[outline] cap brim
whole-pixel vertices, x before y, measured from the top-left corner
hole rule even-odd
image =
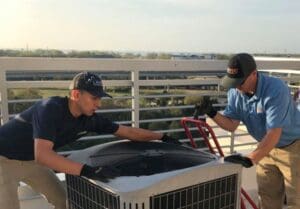
[[[221,85],[226,88],[228,89],[232,88],[236,88],[237,87],[243,82],[244,78],[231,78],[226,75],[227,76],[224,76],[221,82]]]
[[[107,97],[112,98],[112,96],[103,91],[104,92],[100,92],[99,91],[95,92],[88,92],[95,96],[102,98],[103,97]]]

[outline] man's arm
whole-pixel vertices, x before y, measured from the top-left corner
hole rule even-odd
[[[126,138],[135,141],[143,141],[158,140],[162,139],[163,135],[162,133],[157,133],[149,130],[138,128],[131,127],[120,125],[118,129],[114,134],[119,137],[122,138]]]
[[[195,105],[195,109],[194,118],[196,117],[197,118],[199,114],[206,114],[215,122],[222,128],[226,130],[231,132],[235,131],[238,126],[240,123],[240,121],[238,120],[232,119],[221,114],[213,107],[213,102],[210,98],[209,96],[204,96],[200,102],[200,104]]]
[[[261,142],[260,142],[255,150],[248,155],[248,156],[252,161],[253,163],[257,163],[271,151],[276,145],[279,141],[282,132],[282,128],[275,128],[268,130],[268,131]]]
[[[222,128],[226,130],[231,132],[235,131],[238,126],[239,126],[240,122],[239,120],[235,120],[227,117],[219,113],[217,113],[212,119],[214,122]]]
[[[43,139],[35,139],[34,142],[34,149],[35,161],[40,164],[59,172],[63,172],[69,174],[76,175],[80,175],[81,170],[83,166],[82,164],[72,161],[64,157],[57,154],[53,149],[54,144],[51,141]]]

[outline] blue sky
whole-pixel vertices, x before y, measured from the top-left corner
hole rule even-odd
[[[169,52],[207,52],[232,53],[244,51],[254,53],[300,53],[300,0],[285,1],[281,0],[228,0],[224,1],[216,0],[91,0],[0,0],[0,24],[1,28],[0,43],[0,48],[27,48],[34,49],[38,48],[88,50],[121,51],[146,51]]]

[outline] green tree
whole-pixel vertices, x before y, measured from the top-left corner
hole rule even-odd
[[[148,129],[153,130],[167,130],[169,126],[170,125],[166,122],[152,122],[154,123],[150,123],[148,126]]]
[[[157,53],[146,53],[148,54],[144,57],[147,59],[157,59],[158,55]]]
[[[171,55],[169,54],[163,53],[159,53],[157,57],[157,59],[171,59]]]
[[[42,99],[42,97],[37,89],[33,89],[30,88],[26,89],[9,89],[8,92],[8,98],[9,100],[28,99]],[[19,113],[23,111],[32,105],[32,102],[24,102],[20,103],[9,103],[8,107],[10,115],[11,114],[15,114]]]

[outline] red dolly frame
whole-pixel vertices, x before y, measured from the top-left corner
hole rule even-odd
[[[191,118],[184,117],[181,121],[181,124],[183,127],[187,136],[188,137],[193,148],[197,148],[197,146],[194,140],[190,130],[186,123],[189,123],[194,124],[197,128],[201,136],[203,137],[204,141],[208,148],[211,153],[216,154],[217,154],[215,150],[213,148],[208,138],[206,130],[209,132],[217,150],[217,151],[221,157],[224,157],[224,154],[212,128],[205,122],[200,120],[196,120]],[[242,193],[241,200],[241,209],[246,209],[246,208],[243,197],[247,200],[252,207],[254,209],[258,209],[258,208],[254,202],[242,187],[241,189],[241,195]]]

